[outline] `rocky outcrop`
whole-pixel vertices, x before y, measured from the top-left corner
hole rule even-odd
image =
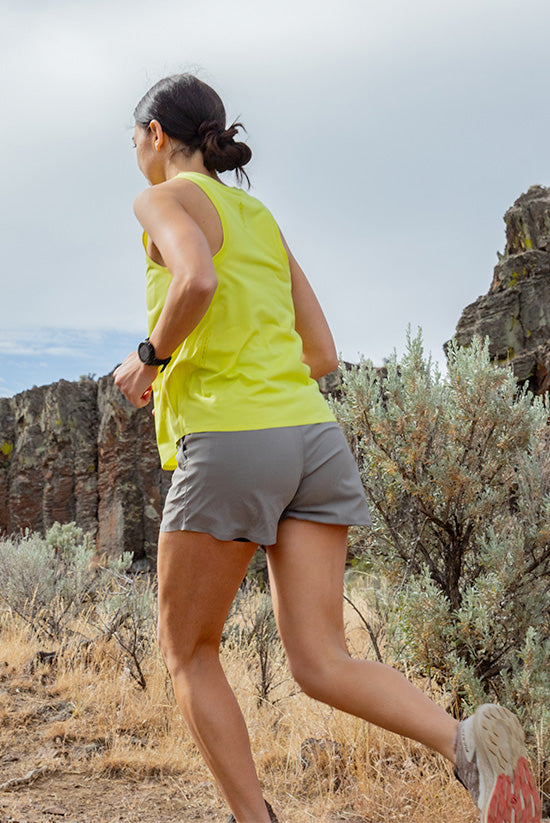
[[[550,391],[550,189],[540,186],[533,186],[515,202],[505,215],[506,231],[506,248],[494,270],[494,276],[488,294],[479,298],[465,309],[457,325],[456,338],[461,345],[468,344],[474,335],[488,336],[491,356],[499,362],[510,361],[517,379],[527,384],[534,393],[539,394]]]
[[[15,533],[27,529],[43,531],[55,522],[76,521],[80,527],[95,534],[99,551],[115,555],[123,551],[133,551],[135,566],[147,566],[154,559],[162,505],[170,479],[169,473],[161,471],[155,440],[151,407],[137,410],[126,401],[115,387],[111,375],[96,382],[88,378],[76,382],[60,381],[52,385],[34,388],[13,397],[0,399],[0,532]]]

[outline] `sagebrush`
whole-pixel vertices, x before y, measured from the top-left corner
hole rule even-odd
[[[0,600],[27,625],[29,631],[42,643],[48,642],[57,652],[70,650],[76,655],[89,653],[91,647],[100,644],[105,654],[116,656],[142,688],[147,688],[142,663],[150,650],[154,635],[153,627],[156,619],[156,607],[154,587],[148,576],[127,574],[133,558],[131,553],[124,553],[118,558],[96,557],[94,540],[74,523],[62,524],[54,523],[44,535],[28,531],[23,535],[0,540]]]
[[[362,534],[362,566],[387,577],[394,591],[392,654],[412,671],[427,677],[448,693],[449,708],[460,717],[485,701],[497,701],[517,710],[523,719],[532,742],[536,739],[546,759],[550,754],[548,697],[550,692],[550,464],[548,430],[549,410],[544,400],[519,389],[511,369],[492,364],[486,343],[476,339],[469,348],[448,347],[448,374],[443,376],[423,351],[421,334],[414,338],[409,334],[406,353],[400,360],[395,354],[382,372],[366,361],[343,373],[343,394],[333,405],[357,457],[374,518],[374,528]]]

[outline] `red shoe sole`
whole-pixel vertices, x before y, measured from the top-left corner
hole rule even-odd
[[[541,805],[539,795],[534,781],[525,758],[521,757],[518,761],[513,776],[513,785],[508,776],[504,774],[499,775],[493,790],[487,813],[487,823],[541,823]]]

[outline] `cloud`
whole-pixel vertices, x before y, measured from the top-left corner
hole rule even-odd
[[[12,357],[29,357],[33,358],[45,355],[50,357],[79,358],[86,354],[90,347],[101,338],[97,332],[85,330],[65,330],[53,328],[40,328],[38,329],[0,330],[0,354]],[[70,341],[70,345],[58,345],[61,343]]]

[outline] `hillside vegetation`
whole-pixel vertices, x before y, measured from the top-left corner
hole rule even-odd
[[[391,358],[383,375],[366,362],[343,373],[343,394],[332,402],[358,459],[374,518],[373,530],[352,530],[344,609],[351,655],[394,664],[456,717],[462,717],[483,701],[498,701],[517,711],[525,726],[534,772],[544,793],[549,780],[550,608],[550,461],[548,445],[548,409],[543,400],[519,391],[510,370],[492,365],[487,348],[476,339],[469,348],[449,348],[449,374],[443,377],[424,355],[420,336],[410,340],[404,358]],[[90,539],[74,524],[54,525],[44,537],[32,533],[0,542],[0,743],[4,756],[0,809],[12,820],[46,819],[37,799],[39,787],[62,801],[80,823],[95,820],[224,820],[227,810],[180,719],[156,641],[155,578],[130,573],[131,555],[109,560],[97,557]],[[285,822],[351,820],[357,823],[405,819],[409,822],[475,821],[475,809],[443,759],[417,745],[317,703],[300,693],[290,675],[275,627],[269,592],[252,579],[238,593],[224,632],[221,658],[244,712],[265,793]],[[108,787],[81,807],[67,774]],[[139,806],[137,799],[146,788],[148,801]]]

